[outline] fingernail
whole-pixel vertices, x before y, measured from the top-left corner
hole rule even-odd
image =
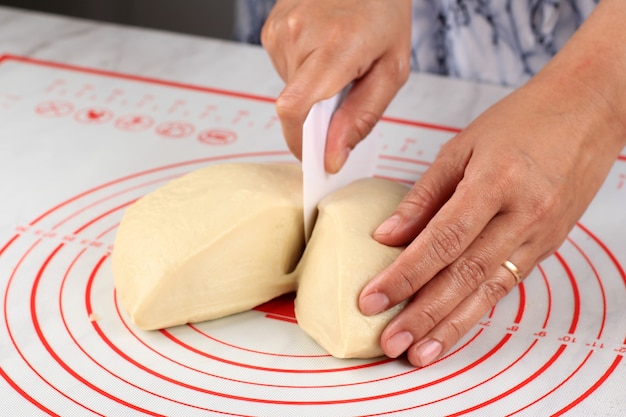
[[[383,311],[387,308],[389,304],[389,300],[387,296],[383,293],[375,292],[364,297],[360,304],[360,309],[363,314],[368,316],[377,314]]]
[[[395,358],[397,357],[407,350],[409,346],[413,343],[413,337],[411,333],[407,331],[402,331],[392,336],[387,342],[385,351],[388,357]]]
[[[343,166],[347,160],[351,151],[351,148],[347,147],[346,147],[337,155],[331,168],[332,168],[332,173],[337,173]]]
[[[386,220],[375,230],[374,235],[386,235],[391,233],[397,226],[400,221],[400,215],[395,214]]]
[[[422,367],[428,365],[436,359],[440,354],[443,348],[441,343],[435,340],[431,339],[418,346],[416,349],[416,355]]]

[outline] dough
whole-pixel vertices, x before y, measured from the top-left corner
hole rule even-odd
[[[398,305],[383,313],[368,317],[361,314],[357,304],[359,293],[366,283],[395,259],[404,248],[385,246],[375,241],[371,236],[376,227],[391,214],[407,191],[407,187],[388,180],[370,178],[357,181],[337,191],[323,199],[318,206],[318,216],[311,237],[296,271],[299,281],[295,307],[296,316],[300,327],[332,355],[341,358],[368,358],[383,355],[380,345],[380,336],[385,326],[405,305]]]
[[[282,294],[293,291],[296,287],[295,276],[291,274],[301,256],[303,248],[302,179],[300,166],[293,164],[242,164],[213,165],[193,172],[177,179],[138,200],[127,209],[117,232],[112,255],[114,282],[119,300],[137,326],[143,329],[157,329],[175,325],[212,319],[247,310]]]
[[[371,317],[362,316],[357,305],[358,295],[365,284],[399,255],[403,248],[381,245],[372,238],[373,229],[389,216],[407,191],[407,187],[388,180],[370,178],[357,181],[324,198],[318,206],[319,212],[310,241],[303,255],[304,241],[301,168],[297,165],[240,163],[213,165],[180,177],[140,199],[128,207],[117,231],[112,258],[114,281],[119,300],[137,327],[148,330],[217,318],[247,310],[297,288],[296,317],[303,330],[335,357],[369,358],[382,355],[379,339],[383,328],[404,306],[400,305],[384,313]]]

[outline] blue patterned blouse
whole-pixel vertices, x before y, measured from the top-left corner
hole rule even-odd
[[[422,71],[477,81],[518,87],[544,66],[552,56],[556,53],[590,13],[599,0],[413,0],[412,51],[412,68],[416,71]],[[237,40],[250,43],[259,43],[260,30],[275,0],[237,0],[237,12],[235,35]]]

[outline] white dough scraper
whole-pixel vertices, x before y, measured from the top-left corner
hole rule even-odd
[[[345,164],[337,174],[328,174],[324,168],[324,154],[329,124],[334,112],[338,107],[348,89],[345,89],[334,97],[316,103],[309,112],[303,126],[302,160],[303,180],[303,198],[305,238],[308,243],[317,214],[317,205],[325,196],[357,179],[373,176],[375,165],[378,154],[378,142],[371,134],[353,149]]]

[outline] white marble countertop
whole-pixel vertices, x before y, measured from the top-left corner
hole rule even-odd
[[[166,79],[275,97],[281,91],[283,83],[274,70],[266,53],[261,47],[174,33],[107,24],[84,20],[23,11],[0,6],[0,53],[7,53],[83,66]],[[509,89],[498,86],[482,85],[424,74],[413,74],[388,109],[387,114],[396,117],[414,118],[461,127],[467,124],[488,106],[508,93]]]
[[[402,360],[345,361],[331,358],[295,326],[289,300],[215,321],[154,332],[138,332],[117,305],[110,269],[110,251],[124,207],[147,192],[189,170],[220,161],[293,161],[280,136],[272,101],[283,88],[263,48],[237,43],[42,14],[0,7],[0,296],[4,307],[0,315],[0,407],[9,415],[230,415],[245,416],[394,415],[535,415],[623,416],[626,411],[623,390],[626,383],[623,356],[626,352],[624,320],[626,245],[624,206],[626,199],[626,157],[617,163],[588,213],[556,255],[547,259],[446,356],[432,366],[417,371]],[[377,129],[386,146],[379,156],[377,175],[409,182],[417,178],[446,139],[511,90],[423,74],[413,74],[386,111],[387,118]]]

